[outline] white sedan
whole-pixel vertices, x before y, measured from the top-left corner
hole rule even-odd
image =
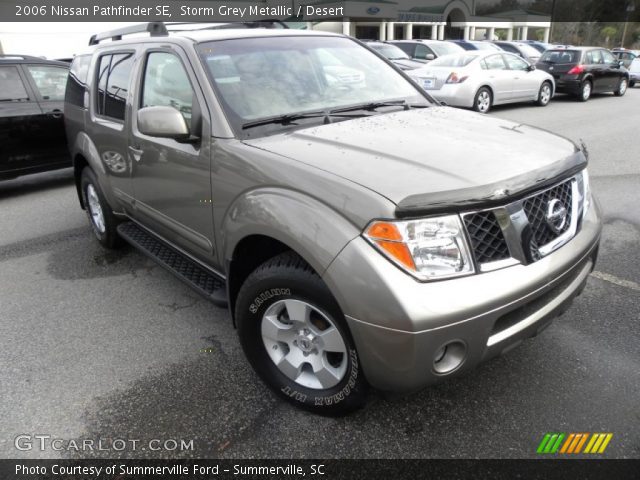
[[[532,101],[541,106],[546,106],[554,95],[555,85],[553,77],[547,73],[539,70],[523,59],[510,53],[485,50],[481,51],[471,51],[437,58],[423,67],[406,73],[432,96],[448,105],[471,108],[481,113],[487,113],[493,105]]]

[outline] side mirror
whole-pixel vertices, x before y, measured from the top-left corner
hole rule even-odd
[[[528,64],[527,71],[529,71],[530,72],[536,70],[536,66],[532,64],[530,64],[529,66]]]
[[[190,134],[189,129],[183,116],[178,110],[172,107],[162,106],[153,106],[140,109],[137,114],[138,130],[143,134],[154,137],[166,138],[170,138],[178,140],[185,140],[189,138]]]
[[[624,65],[624,61],[622,60],[620,60],[617,62],[619,67],[622,67]]]
[[[435,59],[435,55],[431,53],[427,54],[426,53],[425,58],[426,60],[430,61]]]

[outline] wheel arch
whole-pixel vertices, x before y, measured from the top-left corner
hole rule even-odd
[[[235,324],[235,304],[238,292],[243,282],[253,270],[269,259],[285,251],[292,251],[302,258],[320,277],[344,247],[361,233],[361,229],[349,221],[341,214],[324,203],[301,192],[273,187],[247,192],[235,201],[227,211],[221,226],[221,247],[227,280],[227,292],[231,314]]]

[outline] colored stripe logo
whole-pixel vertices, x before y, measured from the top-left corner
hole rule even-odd
[[[544,436],[537,449],[537,454],[577,454],[581,453],[590,454],[602,454],[606,449],[613,436],[613,433],[568,433],[546,433]]]

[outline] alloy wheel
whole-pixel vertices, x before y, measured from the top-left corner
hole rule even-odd
[[[93,185],[89,184],[86,188],[86,192],[87,200],[89,211],[91,218],[93,224],[99,233],[104,233],[106,229],[105,223],[104,216],[97,193]]]
[[[327,389],[335,386],[345,377],[348,365],[348,356],[346,343],[340,331],[329,317],[308,302],[287,298],[274,303],[264,313],[261,326],[262,339],[268,355],[280,371],[291,380],[298,384],[311,389]]]

